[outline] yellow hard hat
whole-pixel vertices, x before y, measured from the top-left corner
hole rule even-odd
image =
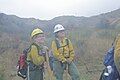
[[[31,38],[36,35],[39,34],[43,34],[43,31],[41,29],[37,28],[33,30],[31,34]]]

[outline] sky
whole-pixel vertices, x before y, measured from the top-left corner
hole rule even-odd
[[[120,0],[0,0],[0,13],[6,13],[4,14],[14,15],[24,18],[34,18],[42,20],[49,20],[59,16],[76,16],[78,17],[83,16],[88,17],[101,14],[102,13],[106,13],[117,9],[120,8]]]

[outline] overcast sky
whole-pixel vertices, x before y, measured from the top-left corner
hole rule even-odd
[[[104,13],[115,10],[119,8],[120,8],[120,0],[0,0],[0,12],[8,14],[16,15],[17,16],[27,18],[32,17],[43,20],[49,20],[55,17],[61,16],[64,15],[68,15],[81,16],[85,16],[87,17],[100,14],[103,13]]]

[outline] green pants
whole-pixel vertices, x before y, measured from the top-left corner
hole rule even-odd
[[[64,70],[67,64],[68,66],[68,72],[71,77],[72,80],[80,80],[79,74],[78,70],[76,66],[73,62],[69,64],[65,63],[61,63],[60,61],[55,60],[53,63],[53,69],[56,79],[57,80],[63,80],[63,76]]]
[[[41,69],[36,69],[32,71],[30,71],[30,76],[29,74],[30,80],[43,80],[43,70]]]
[[[39,66],[35,66],[31,61],[29,64],[29,70],[30,68],[29,75],[29,79],[32,80],[43,80],[43,73],[44,67],[43,69],[42,65],[38,67]]]

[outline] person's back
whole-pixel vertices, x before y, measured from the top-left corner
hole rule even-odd
[[[115,38],[112,44],[112,47],[107,51],[105,56],[104,59],[103,64],[104,62],[105,68],[102,73],[100,79],[101,80],[117,80],[118,79],[119,80],[120,78],[118,71],[116,67],[114,58],[115,52],[116,38]]]
[[[106,68],[105,67],[105,71],[104,76],[105,74],[104,80],[117,80],[119,78],[119,74],[115,65],[114,60],[114,46],[112,46],[108,51],[105,56],[104,63],[104,64]],[[107,74],[108,74],[108,75],[107,76]]]

